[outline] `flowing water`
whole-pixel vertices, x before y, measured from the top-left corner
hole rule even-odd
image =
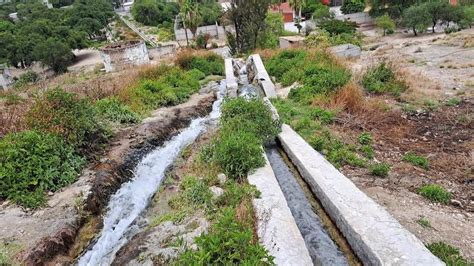
[[[141,213],[145,210],[148,205],[149,201],[158,189],[168,167],[171,166],[184,147],[192,143],[206,128],[209,123],[215,123],[216,119],[220,116],[220,107],[225,90],[225,82],[223,81],[220,86],[217,100],[213,104],[212,112],[207,117],[194,119],[189,126],[180,133],[147,155],[136,167],[134,171],[134,178],[130,181],[126,183],[112,196],[108,205],[108,210],[104,218],[103,228],[99,237],[91,249],[86,252],[79,260],[78,265],[110,265],[114,258],[117,251],[137,232],[134,223]]]
[[[346,253],[342,251],[329,235],[322,220],[315,211],[310,201],[307,197],[302,187],[298,182],[296,178],[296,174],[289,167],[281,155],[277,146],[273,144],[266,147],[266,154],[279,184],[288,203],[289,208],[302,235],[311,257],[315,265],[348,265],[353,263],[346,258]]]

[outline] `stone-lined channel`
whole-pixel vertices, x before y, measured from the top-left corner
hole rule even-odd
[[[266,146],[265,151],[268,159],[287,202],[291,212],[302,235],[312,260],[315,265],[360,265],[359,261],[352,251],[350,247],[326,213],[288,158],[282,149],[275,143]]]

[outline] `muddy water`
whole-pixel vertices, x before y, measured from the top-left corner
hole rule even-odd
[[[134,171],[134,177],[130,182],[123,184],[121,188],[112,196],[108,205],[107,212],[104,218],[103,227],[100,236],[93,245],[79,260],[78,265],[110,265],[114,258],[116,253],[131,237],[137,233],[139,227],[134,223],[138,217],[147,207],[150,199],[158,189],[167,169],[174,161],[180,153],[182,149],[194,141],[206,128],[208,123],[214,123],[216,119],[220,116],[220,107],[225,89],[225,81],[220,84],[220,90],[217,101],[213,104],[212,112],[207,117],[194,119],[189,126],[180,133],[149,154],[139,163]]]
[[[303,237],[311,257],[315,265],[358,265],[357,260],[344,240],[338,236],[330,233],[330,231],[338,230],[331,227],[330,221],[325,217],[320,217],[323,210],[316,205],[314,197],[306,192],[303,185],[298,182],[298,177],[295,169],[291,169],[275,143],[267,146],[265,149],[268,159],[286,199],[288,203],[290,210]]]

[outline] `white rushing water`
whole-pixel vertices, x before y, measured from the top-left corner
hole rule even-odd
[[[80,258],[78,263],[80,266],[87,265],[110,265],[115,257],[116,252],[132,237],[134,233],[132,227],[135,221],[148,205],[149,201],[158,189],[168,167],[173,163],[184,147],[192,143],[205,129],[207,123],[215,121],[220,115],[220,107],[225,89],[225,82],[221,82],[218,98],[213,105],[212,111],[207,117],[194,119],[189,126],[179,134],[163,144],[163,145],[150,153],[138,164],[134,171],[134,178],[130,181],[124,184],[110,199],[101,234],[97,241],[92,248]]]

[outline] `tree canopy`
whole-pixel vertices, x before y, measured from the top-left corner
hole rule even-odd
[[[71,7],[64,9],[53,8],[49,9],[38,1],[16,4],[19,21],[14,23],[4,19],[0,19],[0,62],[8,63],[15,67],[28,67],[35,61],[39,61],[48,66],[57,72],[63,72],[73,58],[72,49],[80,49],[89,46],[94,39],[101,38],[104,34],[103,30],[114,15],[111,2],[107,0],[75,0]],[[62,4],[68,1],[55,1]]]

